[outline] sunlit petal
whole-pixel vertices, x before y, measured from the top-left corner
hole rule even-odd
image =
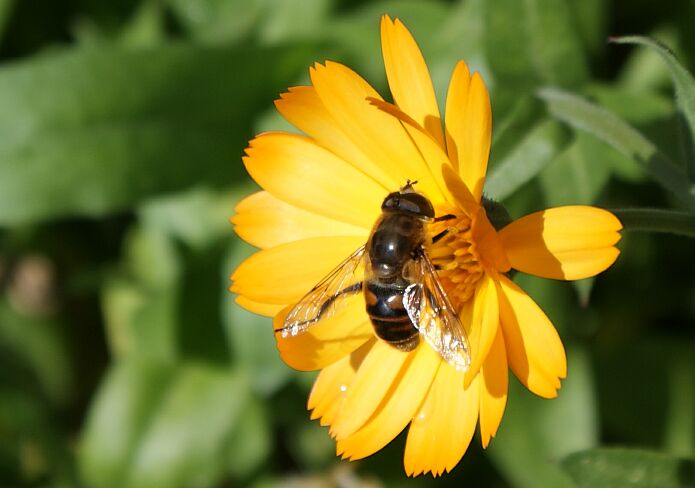
[[[259,185],[276,197],[288,203],[316,214],[369,229],[378,215],[381,203],[390,190],[386,188],[331,152],[309,139],[298,135],[283,133],[268,133],[257,136],[250,142],[243,160],[248,172]]]
[[[386,188],[395,189],[403,185],[403,179],[399,174],[395,174],[379,160],[359,147],[340,126],[322,102],[313,86],[297,86],[282,94],[280,99],[275,102],[278,111],[292,124],[320,144],[358,169],[375,180],[381,182]]]
[[[295,369],[303,371],[310,371],[320,369],[335,362],[354,351],[374,337],[371,324],[365,316],[364,309],[364,303],[361,295],[357,295],[347,299],[348,303],[332,317],[320,321],[306,332],[295,336],[283,337],[280,332],[276,332],[277,346],[283,361]],[[292,306],[288,306],[273,320],[273,325],[276,330],[282,329],[285,317]]]
[[[311,419],[320,419],[321,426],[330,425],[334,420],[335,416],[342,406],[348,387],[352,382],[360,365],[377,339],[372,339],[355,351],[323,369],[315,381],[306,407],[312,411]]]
[[[337,453],[352,460],[360,459],[372,454],[386,445],[402,431],[415,414],[427,392],[442,361],[436,353],[425,344],[421,344],[417,350],[413,352],[395,380],[390,390],[369,421],[357,431],[348,437],[337,441]]]
[[[490,439],[495,436],[502,419],[506,405],[508,389],[508,369],[505,345],[502,330],[498,329],[493,343],[481,369],[480,392],[480,425],[481,441],[484,448],[488,446]]]
[[[232,276],[233,284],[230,290],[257,302],[273,304],[286,304],[295,303],[331,271],[366,242],[362,237],[320,237],[292,242],[257,252],[241,263]]]
[[[311,80],[321,100],[341,128],[360,149],[379,162],[386,171],[404,184],[408,179],[419,181],[418,188],[429,196],[436,196],[439,191],[429,172],[428,167],[407,133],[398,120],[373,106],[366,100],[370,98],[382,100],[379,94],[363,79],[353,71],[340,63],[328,62],[324,65],[317,64],[310,70]]]
[[[481,366],[486,359],[499,330],[499,307],[495,283],[487,274],[479,282],[472,300],[468,301],[466,308],[471,310],[466,315],[470,315],[469,332],[469,338],[472,355],[471,365],[465,376],[465,386],[467,387],[478,372]]]
[[[514,268],[527,273],[548,278],[574,280],[593,276],[605,270],[617,259],[619,252],[614,246],[620,238],[621,223],[612,213],[598,208],[586,206],[564,206],[550,209],[528,215],[513,222],[501,230],[499,234],[511,263]]]
[[[374,413],[385,398],[391,394],[392,386],[400,374],[410,355],[410,354],[398,350],[382,341],[377,341],[361,365],[351,385],[349,386],[343,407],[331,427],[331,433],[339,440],[347,437],[364,425]]]
[[[479,405],[478,375],[467,390],[463,389],[463,375],[444,362],[439,369],[428,393],[421,406],[415,414],[409,429],[404,458],[405,472],[410,476],[428,472],[439,474],[450,471],[459,461],[467,449],[473,436],[478,417]]]
[[[234,230],[242,239],[259,248],[263,249],[294,241],[317,237],[330,236],[363,236],[365,243],[368,236],[368,229],[362,226],[358,226],[319,215],[289,204],[264,191],[260,191],[253,194],[241,201],[235,208],[236,213],[231,220],[234,225]]]
[[[509,365],[516,376],[528,389],[542,397],[550,398],[555,397],[560,386],[560,379],[566,377],[567,369],[565,350],[556,330],[545,314],[529,296],[508,278],[501,276],[498,285],[498,293],[500,300],[500,316]]]
[[[491,108],[488,92],[478,72],[471,77],[465,63],[461,60],[456,66],[451,78],[447,97],[445,119],[447,149],[449,156],[476,200],[480,200],[483,188],[489,154],[491,138]]]
[[[398,18],[394,21],[386,15],[381,18],[381,41],[383,58],[390,89],[397,106],[411,117],[431,135],[440,147],[444,148],[444,140],[439,111],[434,90],[427,66],[419,48],[409,31]]]

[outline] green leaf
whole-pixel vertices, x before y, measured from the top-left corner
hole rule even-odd
[[[75,388],[73,366],[69,353],[68,341],[63,337],[61,329],[63,328],[57,319],[53,317],[29,317],[18,312],[8,303],[3,299],[0,303],[0,347],[9,349],[15,355],[24,362],[33,375],[38,381],[46,400],[57,406],[64,406],[68,404]]]
[[[659,54],[670,70],[675,87],[677,103],[685,128],[683,140],[687,172],[691,183],[695,184],[695,80],[692,76],[678,61],[672,51],[662,44],[652,39],[639,36],[614,37],[611,41],[621,44],[639,44],[651,48]]]
[[[540,181],[548,206],[575,205],[580,204],[589,205],[595,203],[597,197],[604,189],[612,173],[611,150],[606,145],[585,133],[579,133],[576,138],[569,147],[543,169],[540,175]]]
[[[627,123],[614,114],[603,109],[580,97],[561,90],[547,88],[539,91],[539,96],[546,101],[549,110],[552,115],[578,129],[588,132],[607,143],[619,151],[642,165],[652,176],[657,182],[680,198],[690,209],[695,211],[695,193],[691,193],[691,189],[683,171],[678,167],[651,142]]]
[[[106,279],[102,292],[102,304],[104,311],[109,347],[114,356],[120,357],[136,352],[160,359],[174,359],[177,355],[177,317],[178,291],[182,271],[178,253],[172,240],[159,229],[148,227],[135,227],[129,234],[125,243],[126,259],[121,268],[113,273]]]
[[[264,403],[255,398],[251,397],[241,412],[229,437],[227,444],[226,455],[228,460],[227,464],[231,475],[240,478],[246,478],[254,471],[258,469],[267,458],[270,453],[273,441],[268,412]]]
[[[437,59],[438,55],[434,40],[438,31],[448,20],[448,9],[441,2],[424,2],[416,0],[387,0],[376,2],[367,2],[364,6],[323,25],[322,36],[327,40],[334,43],[346,54],[340,54],[339,59],[354,69],[377,88],[385,88],[385,73],[381,59],[379,21],[381,15],[385,14],[401,19],[413,34],[428,63]],[[453,63],[447,68],[453,71]]]
[[[254,372],[254,388],[260,393],[267,396],[276,391],[289,380],[294,372],[280,359],[272,329],[272,319],[249,312],[234,303],[234,297],[227,289],[229,285],[229,274],[246,258],[256,250],[251,246],[246,244],[238,238],[234,238],[227,254],[223,268],[222,283],[220,287],[223,320],[229,341],[229,345],[236,363],[248,370]]]
[[[522,2],[514,0],[491,0],[486,2],[485,31],[485,41],[488,60],[496,77],[513,85],[516,91],[524,87],[529,88],[538,83],[543,83],[564,86],[575,86],[585,81],[588,75],[587,62],[582,43],[577,31],[572,9],[567,2],[554,0],[529,0]]]
[[[507,197],[539,173],[545,165],[554,159],[564,148],[570,140],[570,132],[560,124],[550,119],[537,124],[502,161],[498,162],[492,170],[486,180],[485,190],[492,198],[500,200]]]
[[[563,381],[557,398],[550,400],[538,398],[527,392],[516,380],[510,383],[509,400],[504,420],[488,452],[511,485],[522,488],[533,488],[541,486],[564,487],[574,487],[571,481],[555,462],[573,451],[595,446],[598,441],[598,426],[590,362],[585,352],[576,348],[568,350],[569,377]]]
[[[244,376],[224,369],[196,364],[171,365],[131,356],[113,366],[90,409],[79,452],[81,474],[87,486],[132,488],[157,486],[162,488],[213,485],[227,472],[227,460],[224,453],[249,398],[248,381]]]
[[[630,209],[613,209],[611,210],[620,220],[624,227],[625,231],[635,230],[651,232],[668,233],[695,238],[695,217],[688,213],[661,209],[641,209],[634,208]]]
[[[167,45],[156,48],[133,50],[109,46],[47,55],[0,68],[0,104],[4,108],[0,117],[0,226],[70,215],[97,216],[127,208],[155,194],[174,191],[200,183],[218,185],[246,178],[238,157],[250,133],[250,123],[257,110],[269,106],[273,97],[309,64],[303,47],[261,48],[252,46],[212,49],[183,45]]]
[[[562,461],[562,466],[579,487],[626,488],[680,488],[691,487],[695,482],[695,462],[651,451],[631,449],[610,448],[602,448],[572,454]]]
[[[335,2],[331,0],[250,0],[242,2],[235,0],[167,0],[173,12],[192,38],[207,44],[216,44],[234,41],[254,35],[265,43],[281,43],[290,40],[316,38],[326,20],[327,15]]]

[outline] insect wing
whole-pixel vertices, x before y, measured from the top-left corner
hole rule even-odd
[[[413,261],[410,270],[414,282],[406,288],[403,300],[404,305],[413,324],[419,331],[429,345],[440,354],[440,356],[458,370],[467,371],[471,363],[470,349],[465,330],[456,312],[444,291],[434,267],[426,254],[422,253],[421,258]]]
[[[333,316],[344,304],[346,298],[353,295],[361,290],[365,267],[365,247],[363,245],[352,254],[332,271],[300,300],[288,313],[281,328],[275,332],[281,332],[282,337],[295,336],[304,332],[321,320]]]

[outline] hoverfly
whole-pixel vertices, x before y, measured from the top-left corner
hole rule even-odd
[[[366,304],[366,310],[377,336],[392,346],[403,351],[411,351],[417,347],[421,336],[440,356],[459,370],[466,371],[470,364],[470,350],[464,327],[441,285],[435,267],[425,251],[428,223],[450,219],[454,215],[446,215],[436,218],[432,203],[423,195],[412,188],[415,183],[409,181],[399,191],[391,193],[384,199],[381,207],[382,213],[373,228],[367,242],[341,263],[303,297],[288,313],[281,328],[277,329],[283,337],[294,336],[305,332],[321,320],[334,315],[346,297],[363,292]],[[434,243],[446,234],[446,230],[431,239]]]

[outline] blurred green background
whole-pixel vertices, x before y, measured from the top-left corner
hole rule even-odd
[[[381,452],[360,463],[339,462],[326,430],[310,420],[304,406],[314,375],[292,371],[278,360],[269,320],[238,309],[227,289],[230,271],[254,250],[234,236],[228,221],[236,202],[255,189],[239,161],[247,140],[259,131],[289,128],[274,111],[272,101],[289,85],[306,83],[310,63],[332,58],[350,65],[387,95],[378,37],[380,14],[401,17],[420,43],[441,98],[456,60],[463,58],[484,76],[493,100],[493,139],[488,195],[502,200],[514,216],[560,204],[594,204],[606,207],[693,208],[692,203],[657,184],[647,164],[652,144],[685,175],[694,162],[685,111],[676,102],[668,65],[652,47],[608,44],[608,36],[635,34],[654,36],[672,48],[685,68],[695,68],[695,2],[572,0],[359,1],[337,0],[0,0],[0,485],[41,487],[396,486],[454,485],[505,487],[603,486],[666,487],[695,486],[695,293],[693,240],[669,234],[624,233],[618,263],[595,280],[572,284],[516,276],[557,325],[568,351],[569,375],[555,401],[537,399],[512,379],[507,412],[493,445],[484,452],[476,439],[455,472],[436,481],[427,475],[408,481],[402,469],[403,434]],[[539,89],[552,85],[592,102],[580,102],[563,92]],[[601,124],[625,129],[623,141]],[[586,104],[589,121],[572,119]]]

